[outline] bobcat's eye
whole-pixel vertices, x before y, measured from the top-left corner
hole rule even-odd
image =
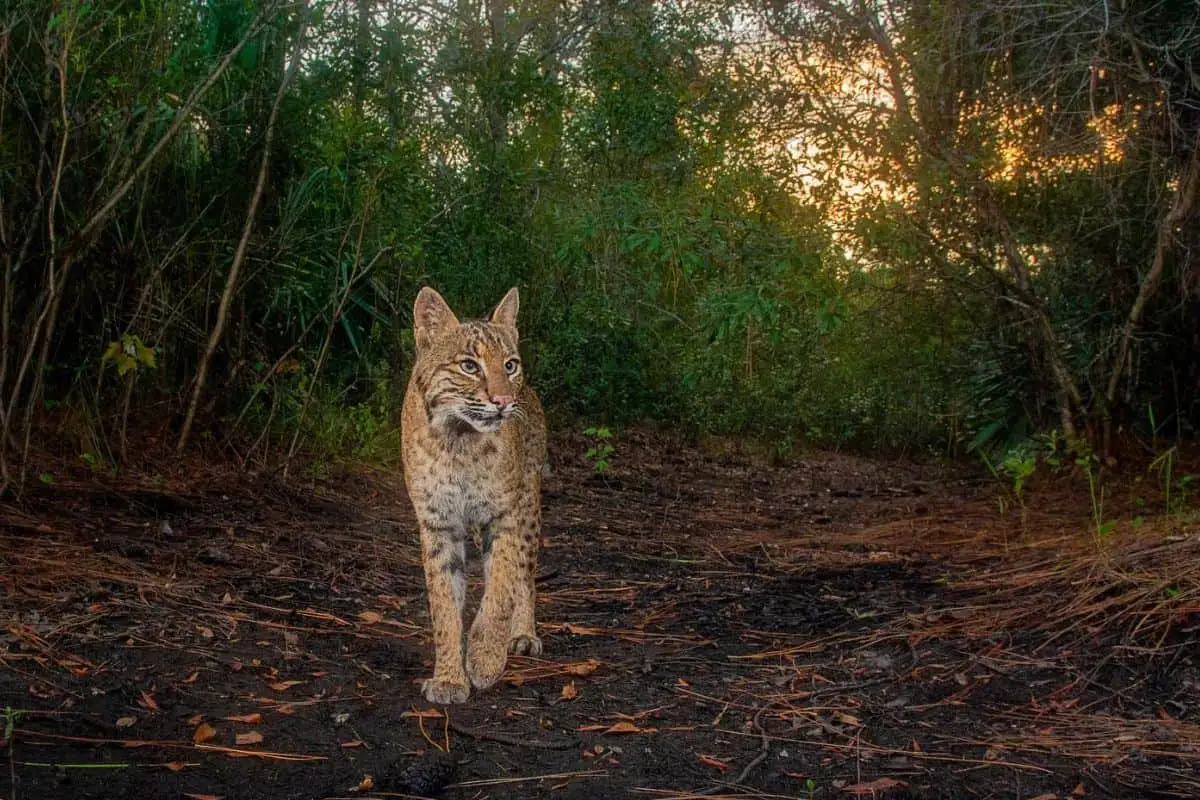
[[[519,367],[519,361],[516,359],[510,359],[503,364],[508,375],[512,375],[516,373]]]
[[[479,363],[472,359],[465,359],[460,362],[460,368],[465,374],[472,375],[478,374],[480,368]]]

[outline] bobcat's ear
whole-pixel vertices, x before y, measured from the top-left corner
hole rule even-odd
[[[429,287],[423,287],[418,294],[414,304],[413,317],[415,339],[418,351],[428,348],[435,338],[447,331],[458,326],[459,322],[447,303],[438,292]]]
[[[492,312],[489,318],[489,323],[515,328],[519,307],[519,292],[517,287],[512,287]]]

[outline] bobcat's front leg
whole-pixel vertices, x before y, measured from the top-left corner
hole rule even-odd
[[[465,533],[454,528],[431,525],[422,521],[420,528],[423,559],[429,605],[435,641],[435,664],[433,677],[424,681],[421,691],[429,702],[440,704],[461,703],[466,701],[470,691],[463,660],[463,612],[466,586],[465,565]]]
[[[485,587],[479,610],[470,629],[467,640],[466,670],[472,684],[479,689],[487,688],[498,680],[505,667],[516,593],[520,590],[524,573],[529,567],[528,560],[522,557],[521,536],[519,520],[514,512],[509,512],[496,519],[485,532]]]
[[[535,582],[540,542],[540,512],[536,482],[533,491],[520,505],[524,510],[519,518],[519,554],[518,563],[524,565],[514,585],[514,602],[510,628],[510,638],[508,648],[514,654],[540,656],[543,648],[541,639],[537,636],[535,618],[536,592]]]

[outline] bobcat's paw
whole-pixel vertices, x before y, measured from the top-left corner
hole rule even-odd
[[[472,685],[478,689],[485,689],[493,685],[501,676],[504,670],[506,661],[506,653],[504,648],[486,647],[473,642],[469,644],[466,662],[466,670]]]
[[[541,639],[535,635],[529,634],[521,634],[513,637],[509,643],[509,652],[518,655],[540,656],[543,651],[543,644]]]
[[[436,704],[446,705],[466,702],[469,696],[470,688],[467,684],[431,678],[425,680],[422,685],[422,692],[427,701]]]

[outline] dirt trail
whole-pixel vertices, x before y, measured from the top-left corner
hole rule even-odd
[[[662,441],[624,440],[609,474],[591,475],[578,442],[557,442],[547,486],[539,612],[546,655],[512,659],[504,683],[441,716],[418,696],[417,683],[430,668],[424,603],[411,517],[396,477],[352,475],[314,485],[262,485],[220,469],[102,485],[91,479],[61,480],[0,511],[0,706],[9,708],[0,741],[0,798],[164,798],[503,797],[1103,798],[1200,797],[1200,530],[1182,515],[1119,515],[1139,498],[1112,498],[1119,529],[1101,547],[1090,541],[1087,493],[1048,487],[1001,516],[994,488],[929,467],[820,455],[774,470],[738,458],[714,459]]]

